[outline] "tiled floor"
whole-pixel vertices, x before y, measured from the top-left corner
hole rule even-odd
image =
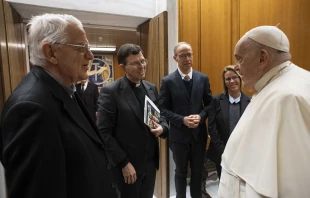
[[[206,185],[206,190],[211,197],[213,198],[217,198],[218,187],[219,181],[217,177],[217,175],[215,165],[212,161],[208,160],[206,165],[208,172],[208,177]],[[176,195],[174,184],[174,173],[175,167],[173,159],[170,159],[169,167],[170,179],[170,193],[171,197],[169,198],[176,198],[175,193]],[[191,198],[189,186],[187,186],[187,198]],[[169,150],[170,154],[169,156],[172,156],[172,154],[171,150]],[[190,182],[190,178],[187,182],[189,183]],[[154,195],[153,198],[156,198]]]
[[[206,186],[206,190],[211,197],[213,198],[217,198],[218,187],[219,181],[218,179],[214,181],[212,180],[207,180]],[[185,197],[190,198],[190,190],[188,185],[187,188],[187,196]],[[176,198],[176,196],[172,196],[169,198]],[[153,198],[156,198],[154,195]]]
[[[219,181],[218,179],[215,181],[211,180],[207,181],[207,185],[206,189],[209,195],[213,198],[217,198],[218,185]],[[187,196],[185,197],[189,198],[191,197],[190,194],[190,190],[188,185],[187,187]],[[169,198],[176,198],[176,196],[172,196]]]

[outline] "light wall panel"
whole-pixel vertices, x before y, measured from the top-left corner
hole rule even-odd
[[[156,16],[150,20],[149,24],[148,35],[148,44],[147,42],[148,50],[148,55],[147,55],[149,62],[146,74],[146,80],[156,85],[157,89],[160,90],[161,79],[168,74],[168,41],[167,18],[167,12],[165,11]],[[168,166],[169,168],[168,151],[169,149],[167,139],[159,138],[159,154],[160,152],[159,161],[159,170],[157,171],[155,184],[154,195],[159,198],[169,198],[169,179]]]
[[[254,27],[262,25],[276,25],[280,23],[279,27],[288,37],[290,41],[290,51],[292,55],[292,62],[305,69],[310,70],[310,58],[309,54],[310,48],[310,0],[250,0],[252,1],[244,0],[240,0],[240,31],[241,35],[242,35],[249,30]]]
[[[25,26],[22,22],[22,20],[17,12],[4,0],[4,9],[6,24],[7,46],[9,62],[9,71],[11,87],[13,91],[27,73],[27,68],[26,59],[24,31]]]
[[[242,0],[178,0],[179,6],[179,41],[186,41],[192,45],[194,53],[194,61],[193,68],[206,74],[209,76],[213,95],[217,94],[222,92],[221,74],[223,67],[230,64],[234,64],[235,60],[234,55],[234,48],[239,39],[249,30],[255,27],[263,25],[276,25],[280,23],[279,28],[285,32],[290,41],[290,51],[292,55],[292,62],[305,69],[310,71],[310,58],[309,54],[310,48],[310,0]]]
[[[179,0],[179,33],[179,42],[183,41],[189,43],[192,47],[194,55],[193,56],[193,69],[198,70],[200,70],[200,43],[200,28],[201,28],[200,24],[200,20],[201,0]]]
[[[206,1],[202,0],[201,3],[201,38],[200,36],[201,51],[200,55],[201,69],[200,71],[208,75],[210,79],[211,89],[214,95],[222,92],[222,85],[221,74],[224,67],[231,64],[232,54],[231,50],[232,42],[232,23],[231,18],[232,12],[231,5],[231,1],[225,0],[210,0]]]
[[[0,50],[1,53],[0,58],[0,87],[1,85],[0,92],[0,110],[2,109],[3,103],[7,100],[9,96],[19,83],[26,74],[27,72],[26,56],[25,49],[25,45],[24,30],[25,26],[22,22],[20,17],[16,11],[10,6],[8,2],[1,0],[0,3],[0,38],[1,43]]]

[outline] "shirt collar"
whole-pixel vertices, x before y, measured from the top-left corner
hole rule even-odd
[[[87,80],[84,84],[84,88],[86,88],[88,84],[88,82]],[[82,82],[81,85],[83,84]]]
[[[192,70],[193,71],[191,67],[190,73],[186,74],[182,73],[180,69],[179,68],[178,66],[178,71],[181,76],[182,79],[184,79],[184,78],[187,74],[190,78],[191,80],[192,78],[192,72],[193,74]]]
[[[265,74],[255,83],[254,88],[256,92],[257,93],[261,91],[269,82],[273,80],[273,78],[277,76],[280,72],[282,70],[290,64],[292,63],[289,60],[278,65],[269,71]]]
[[[239,103],[241,98],[241,92],[240,95],[235,99],[229,94],[228,93],[229,97],[229,101],[231,104],[235,103]]]

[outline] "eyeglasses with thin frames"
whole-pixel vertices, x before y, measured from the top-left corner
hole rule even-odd
[[[185,53],[187,54],[182,54],[176,55],[181,59],[186,59],[188,56],[188,58],[192,58],[193,54],[194,53]]]
[[[87,52],[93,53],[90,51],[90,47],[88,43],[84,44],[64,44],[56,42],[52,44],[63,45],[71,46],[77,49],[77,51],[82,52],[85,54],[89,53]]]
[[[239,79],[239,76],[237,75],[233,75],[235,76],[225,78],[226,83],[227,82],[230,82],[231,80],[236,81],[236,79]]]
[[[142,65],[143,66],[148,64],[148,60],[146,59],[141,59],[140,61],[136,61],[129,63],[125,64],[128,65],[133,66],[137,66]]]

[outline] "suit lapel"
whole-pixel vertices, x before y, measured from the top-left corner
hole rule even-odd
[[[89,84],[88,82],[86,89],[85,88],[84,93],[88,93],[86,92],[89,91]]]
[[[174,80],[176,83],[178,87],[178,89],[182,91],[183,93],[182,95],[186,96],[189,101],[190,99],[190,98],[186,88],[184,84],[181,76],[178,70],[178,68],[175,72]]]
[[[86,134],[88,136],[94,141],[100,144],[102,144],[102,143],[99,138],[95,131],[96,129],[91,126],[91,122],[94,122],[90,116],[89,112],[86,110],[84,105],[77,93],[74,93],[77,103],[75,103],[69,96],[69,100],[65,100],[64,103],[64,107],[67,111],[70,116],[75,122]]]
[[[146,90],[148,97],[154,102],[156,99],[156,97],[153,90],[152,90],[150,86],[143,81],[142,82],[142,83]]]
[[[94,141],[102,145],[103,144],[96,133],[96,128],[93,128],[90,123],[91,122],[91,118],[88,112],[86,111],[84,106],[82,102],[79,97],[76,97],[78,103],[77,103],[73,100],[62,86],[54,79],[48,74],[45,72],[43,68],[36,66],[32,71],[53,93],[55,97],[59,99],[63,104],[65,110],[75,123],[77,125],[81,128],[84,133]],[[77,96],[76,92],[75,96]],[[82,110],[83,108],[84,112]],[[82,107],[81,109],[79,108]]]
[[[144,123],[143,118],[143,112],[140,110],[140,106],[138,101],[132,89],[129,84],[128,80],[125,78],[127,77],[123,77],[121,80],[121,84],[120,89],[124,90],[122,92],[123,97],[132,110],[140,121],[143,123]]]
[[[81,93],[81,84],[77,84],[76,87],[76,91],[79,93]]]
[[[240,103],[241,107],[241,116],[245,110],[247,106],[250,101],[246,96],[245,98],[245,96],[241,91],[241,99]]]
[[[83,91],[86,93],[91,93],[92,89],[92,84],[91,84],[88,82],[86,89]]]
[[[226,125],[228,128],[229,119],[228,114],[229,116],[229,104],[228,95],[226,94],[222,94],[220,97],[220,106],[222,111],[222,115],[225,123],[225,127]]]
[[[193,70],[191,71],[193,71],[192,76],[192,82],[193,80],[192,88],[191,97],[191,101],[192,101],[196,100],[194,99],[195,97],[195,93],[194,95],[197,85],[197,84],[199,81],[199,76],[197,72]]]

